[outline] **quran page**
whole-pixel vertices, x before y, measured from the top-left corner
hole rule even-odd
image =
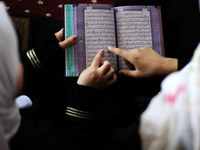
[[[115,30],[114,13],[113,9],[108,9],[97,8],[87,7],[84,11],[84,15],[85,43],[85,52],[86,56],[85,57],[86,63],[86,67],[90,66],[98,50],[103,49],[105,50],[104,55],[102,59],[102,61],[106,60],[110,61],[110,62],[112,66],[116,71],[117,67],[117,58],[114,54],[107,51],[107,47],[110,45],[112,46],[116,46]]]
[[[157,52],[162,55],[164,56],[162,40],[163,42],[162,35],[162,31],[160,13],[160,9],[158,6],[157,8],[153,6],[126,6],[124,7],[117,7],[115,8],[116,12],[116,22],[117,44],[118,48],[120,48],[126,50],[130,50],[143,47],[149,47],[153,49]],[[119,58],[119,70],[124,69],[128,69],[122,58]]]
[[[117,56],[107,50],[107,46],[116,46],[115,24],[114,17],[114,10],[111,5],[97,4],[65,4],[64,7],[64,20],[65,20],[64,24],[66,38],[72,35],[76,35],[78,38],[78,42],[72,47],[66,49],[66,76],[78,76],[86,68],[90,66],[98,50],[104,49],[104,54],[101,61],[108,60],[116,71],[117,69]],[[71,26],[70,23],[70,18],[71,20]],[[74,31],[70,34],[68,33]]]

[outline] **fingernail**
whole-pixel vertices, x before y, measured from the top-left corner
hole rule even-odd
[[[100,53],[104,53],[104,49],[99,50],[102,52]]]
[[[77,40],[77,36],[73,35],[72,38],[73,41],[76,41]]]

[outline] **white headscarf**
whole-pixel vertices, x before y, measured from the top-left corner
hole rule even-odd
[[[18,47],[17,38],[13,25],[5,8],[5,4],[2,2],[0,2],[0,149],[6,149],[7,145],[7,141],[15,134],[19,126],[20,120],[19,110],[14,100],[16,92],[17,87],[17,83],[19,71],[19,60]]]
[[[192,60],[181,70],[173,73],[169,75],[162,81],[161,86],[161,90],[151,101],[151,102],[145,111],[143,112],[141,117],[140,132],[142,143],[143,150],[183,150],[199,150],[200,148],[200,91],[200,42],[197,48],[194,53]]]

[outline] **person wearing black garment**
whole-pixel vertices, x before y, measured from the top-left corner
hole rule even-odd
[[[130,94],[126,97],[123,92],[132,93],[134,91],[130,88],[134,85],[134,82],[129,82],[133,84],[129,86],[127,85],[123,86],[124,90],[117,87],[117,90],[122,90],[122,95],[117,94],[121,96],[117,100],[123,99],[120,101],[127,100],[124,102],[120,102],[120,104],[123,104],[124,108],[130,108],[120,115],[113,118],[108,117],[106,121],[103,124],[104,130],[101,134],[102,127],[98,124],[98,121],[92,119],[96,112],[98,113],[97,109],[99,110],[97,102],[101,102],[103,98],[106,102],[105,96],[107,99],[107,92],[99,90],[94,87],[93,84],[85,84],[78,82],[78,84],[74,83],[74,81],[69,81],[70,86],[67,86],[67,96],[66,111],[63,115],[63,120],[57,124],[56,128],[51,133],[45,132],[49,134],[41,137],[42,141],[40,144],[44,142],[51,144],[45,146],[53,149],[57,148],[64,149],[84,149],[83,146],[89,149],[106,149],[108,145],[114,149],[134,149],[132,148],[140,149],[140,144],[138,131],[139,123],[139,117],[143,110],[147,107],[151,97],[143,97],[142,99],[136,95],[133,95],[137,98],[129,100]],[[169,1],[162,1],[162,11],[164,24],[163,25],[165,45],[166,57],[174,57],[180,60],[183,55],[178,56],[179,52],[176,51],[177,50],[182,50],[178,48],[183,46],[179,43],[182,40],[178,40],[178,44],[173,40],[173,37],[179,36],[182,34],[177,29],[182,30],[178,27],[181,19],[187,19],[183,17],[178,21],[177,16],[171,15],[168,16],[167,14],[174,14],[171,8],[175,7],[174,6],[174,1],[172,6]],[[164,21],[165,17],[168,18],[172,17],[170,22]],[[148,1],[139,1],[143,4],[147,4]],[[173,48],[176,46],[175,51],[168,49],[169,48]],[[125,123],[121,123],[124,116],[125,118]],[[190,59],[188,54],[184,57]],[[38,148],[33,145],[32,146],[33,149]],[[173,26],[175,30],[171,30],[171,28]],[[83,78],[91,77],[87,75]],[[192,29],[198,33],[198,30]],[[192,45],[193,42],[187,42]],[[117,83],[116,87],[117,86],[122,84]],[[128,107],[126,107],[130,104],[134,104]],[[189,62],[186,58],[185,62]],[[158,80],[158,88],[160,82]],[[174,9],[175,13],[178,10]],[[113,89],[107,89],[110,90],[113,92]],[[178,31],[178,32],[174,33],[174,31]],[[43,140],[42,138],[48,138]],[[53,143],[49,143],[50,140]],[[141,96],[140,93],[137,95]],[[103,146],[100,148],[99,145]],[[187,53],[192,53],[191,51]],[[119,81],[121,78],[119,76]],[[149,0],[148,4],[150,4]],[[189,8],[189,4],[187,7]],[[171,26],[167,26],[171,24]],[[171,35],[172,39],[170,39]],[[174,55],[170,55],[174,53]],[[140,79],[137,80],[141,81]]]
[[[22,149],[62,149],[68,150],[75,149],[102,149],[106,149],[108,148],[102,136],[101,129],[96,119],[97,117],[96,110],[98,105],[102,103],[102,100],[105,101],[105,94],[102,90],[113,84],[117,79],[113,68],[110,67],[109,61],[101,62],[101,58],[103,55],[104,51],[100,50],[97,54],[93,61],[92,65],[82,72],[78,80],[77,84],[72,81],[67,82],[65,90],[67,90],[67,97],[62,97],[68,102],[65,106],[64,113],[57,119],[58,123],[53,125],[51,122],[44,123],[48,118],[39,119],[35,121],[30,121],[35,125],[31,126],[28,126],[28,129],[24,126],[14,138],[21,138],[16,140],[14,144],[11,140],[11,149],[15,150],[19,148]],[[27,53],[27,57],[36,70],[30,59],[34,61],[33,57],[29,58]],[[46,129],[41,127],[42,123],[46,125]],[[33,130],[33,132],[23,133],[28,131],[26,130]],[[27,117],[33,117],[27,114],[26,113]],[[39,133],[39,135],[35,134],[34,131]],[[29,118],[34,120],[36,118]],[[38,132],[37,129],[42,130]],[[71,42],[72,45],[75,41]],[[38,53],[35,53],[37,57]],[[39,63],[36,61],[33,63]],[[70,42],[65,42],[68,44]]]
[[[72,78],[64,80],[63,73],[63,63],[62,59],[64,55],[64,50],[62,49],[76,42],[77,38],[73,37],[69,38],[68,40],[62,41],[63,35],[63,30],[61,30],[55,34],[42,34],[38,41],[35,44],[34,48],[26,52],[21,52],[21,59],[23,63],[25,72],[25,85],[22,93],[28,95],[33,101],[33,107],[21,110],[22,122],[18,133],[11,139],[10,144],[11,149],[52,149],[105,149],[106,145],[104,144],[98,124],[94,119],[96,115],[95,110],[98,102],[92,103],[93,99],[99,99],[99,103],[105,98],[101,96],[102,92],[88,87],[84,87],[77,85],[75,81],[78,78],[72,79]],[[80,112],[78,118],[72,116],[72,113],[68,110],[66,113],[71,114],[71,115],[65,115],[66,105],[72,112],[75,105],[75,110],[81,109],[81,113],[86,109],[89,111],[93,111],[92,116],[88,115],[80,115]],[[106,81],[101,80],[97,83],[104,83],[102,87],[109,85],[106,79],[113,75],[114,71],[112,68],[111,74],[108,77],[104,78],[104,74],[101,78]],[[109,62],[104,62],[101,71],[106,70],[105,75],[109,73],[110,67]],[[84,96],[84,103],[81,103],[80,96]],[[95,62],[100,64],[100,58]],[[103,55],[103,51],[100,52],[100,57]],[[96,80],[91,83],[94,83],[99,80]],[[92,76],[88,78],[91,79]],[[98,65],[96,65],[97,69]]]
[[[20,55],[24,68],[24,87],[22,93],[29,96],[33,102],[33,107],[21,110],[22,120],[21,126],[18,132],[15,136],[11,141],[11,147],[14,148],[20,144],[24,145],[24,149],[28,149],[34,144],[33,140],[41,140],[40,137],[42,138],[41,134],[49,136],[45,133],[50,132],[54,133],[54,124],[59,120],[62,113],[62,109],[66,102],[66,100],[62,100],[64,92],[64,76],[63,72],[64,64],[64,48],[70,44],[74,43],[77,39],[74,37],[69,38],[69,39],[62,42],[63,34],[63,30],[60,30],[59,22],[55,22],[48,18],[40,17],[36,17],[32,19],[32,40],[31,44],[33,48],[26,52],[20,51]],[[39,30],[37,26],[39,21],[40,25]],[[57,32],[59,28],[60,32]],[[42,26],[44,23],[45,27]],[[40,143],[42,146],[42,142]]]

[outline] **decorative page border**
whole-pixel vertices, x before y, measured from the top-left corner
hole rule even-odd
[[[75,76],[75,71],[74,67],[75,69],[74,53],[74,45],[70,45],[72,46],[68,46],[65,50],[65,71],[66,75],[64,76]],[[73,35],[74,34],[73,31],[73,5],[71,4],[66,4],[64,10],[65,8],[65,23],[64,21],[65,27],[65,39],[66,39]]]

